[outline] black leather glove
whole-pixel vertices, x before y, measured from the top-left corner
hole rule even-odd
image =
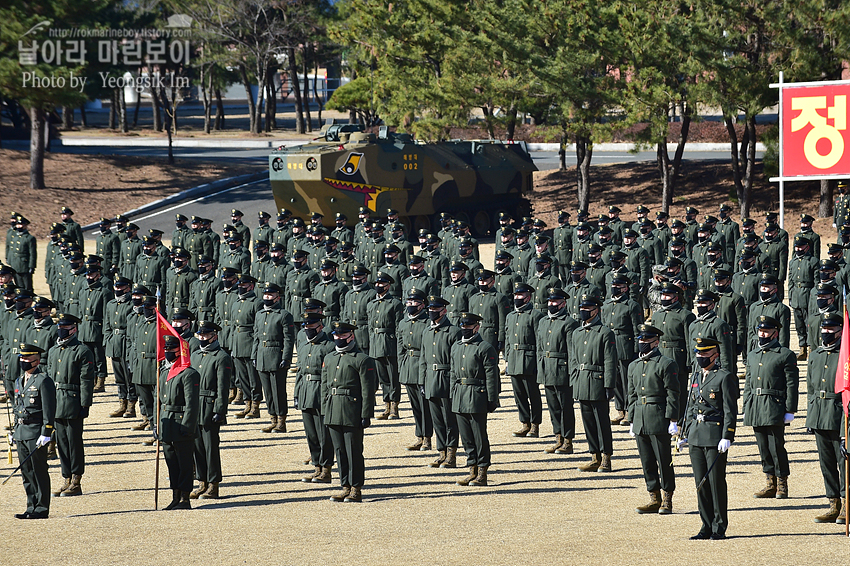
[[[193,435],[193,431],[188,427],[183,426],[181,425],[180,429],[182,438],[183,437],[190,437]]]
[[[846,439],[841,437],[840,442],[840,452],[844,459],[848,461],[848,454],[846,446]]]
[[[369,418],[363,418],[365,419],[361,419],[361,425],[363,429],[365,429],[369,427],[371,423],[371,422]]]
[[[89,417],[90,407],[81,407],[79,415],[79,418],[85,419]]]
[[[806,429],[807,434],[814,434],[814,430],[808,427]]]
[[[489,414],[495,412],[499,405],[498,401],[494,401],[492,402],[488,402],[487,410]]]
[[[502,339],[502,341],[498,341],[498,351],[500,352],[504,352],[505,343]]]
[[[611,401],[614,397],[614,388],[605,388],[605,393],[607,401]]]
[[[214,413],[212,417],[212,421],[213,423],[218,424],[222,423],[226,420],[225,419],[223,415],[218,413]]]

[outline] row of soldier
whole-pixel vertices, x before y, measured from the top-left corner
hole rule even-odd
[[[411,449],[429,449],[433,429],[440,455],[433,465],[455,467],[458,439],[448,382],[429,392],[419,365],[404,367],[405,354],[415,357],[416,345],[406,343],[401,326],[414,312],[404,312],[399,296],[421,317],[428,294],[428,310],[444,306],[447,327],[478,318],[480,338],[505,356],[522,425],[516,436],[538,436],[543,410],[538,385],[543,383],[557,441],[548,451],[571,453],[574,434],[573,398],[574,374],[589,371],[605,385],[582,411],[593,458],[585,468],[611,470],[611,434],[606,411],[612,397],[619,414],[610,423],[629,424],[628,365],[638,352],[637,335],[647,307],[652,307],[650,326],[663,329],[658,350],[682,368],[691,368],[696,360],[691,348],[695,338],[717,339],[722,366],[734,374],[736,355],[754,350],[764,315],[780,324],[779,343],[787,349],[790,315],[781,301],[782,275],[790,270],[761,253],[748,250],[744,240],[735,274],[723,260],[729,248],[721,245],[711,218],[696,226],[693,247],[675,235],[668,245],[670,254],[662,264],[653,255],[650,271],[643,268],[657,230],[644,220],[637,223],[641,234],[624,229],[622,251],[605,239],[619,211],[611,207],[609,227],[597,225],[598,241],[587,243],[586,224],[570,227],[568,213],[561,212],[553,240],[542,234],[545,224],[529,220],[532,230],[513,229],[507,214],[497,238],[495,272],[482,268],[476,258],[477,242],[468,236],[468,227],[445,216],[440,234],[419,233],[420,255],[410,253],[412,245],[401,246],[404,232],[390,223],[393,243],[383,244],[382,223],[371,221],[366,208],[353,232],[344,227],[345,217],[337,215],[339,239],[320,228],[320,214],[312,218],[315,243],[307,244],[300,221],[280,212],[272,246],[255,245],[256,257],[245,274],[245,264],[215,268],[216,259],[176,247],[166,251],[155,230],[146,238],[134,272],[141,282],[121,276],[106,286],[100,279],[105,259],[89,256],[83,269],[74,243],[55,238],[56,255],[75,276],[86,275],[86,289],[104,288],[100,299],[79,300],[73,291],[62,296],[62,312],[81,304],[81,327],[100,318],[116,377],[121,405],[112,415],[135,416],[135,395],[142,397],[142,427],[150,426],[153,402],[150,386],[156,383],[155,361],[151,377],[141,377],[152,348],[130,324],[121,328],[118,304],[151,322],[156,303],[167,305],[173,324],[191,340],[194,322],[214,324],[221,329],[220,344],[231,354],[235,370],[228,399],[245,406],[236,416],[257,417],[264,395],[272,422],[262,430],[284,432],[287,403],[285,381],[294,343],[306,347],[301,338],[295,341],[292,314],[314,316],[326,324],[341,320],[353,323],[352,334],[359,348],[373,360],[386,407],[380,418],[397,418],[403,383],[416,416],[416,440]],[[537,343],[540,320],[559,316],[586,327],[588,319],[604,323],[614,337],[613,374],[607,358],[571,366],[569,339],[550,349]],[[822,261],[813,316],[825,317],[840,304],[834,282],[845,271]],[[257,315],[261,302],[252,291],[258,279],[265,282],[263,299],[286,313],[276,335],[258,338]],[[164,277],[147,282],[137,265],[153,255],[174,258]],[[32,294],[8,284],[3,290],[8,312],[26,313]],[[812,256],[811,218],[803,217],[792,260]],[[680,372],[676,419],[685,417],[687,371]],[[95,338],[89,340],[98,372],[95,389],[101,388],[106,369]],[[279,367],[256,368],[258,339]],[[7,343],[7,363],[14,362],[15,343],[39,341],[22,337],[16,327]],[[311,458],[320,482],[331,481],[326,458]],[[777,226],[768,223],[764,236],[768,243],[782,237]],[[775,483],[787,486],[785,469],[771,469]],[[685,261],[694,262],[699,281],[686,277]],[[571,260],[559,261],[558,253],[569,240]],[[745,221],[745,240],[752,240],[754,223]],[[451,371],[449,363],[434,363],[434,373]],[[58,268],[53,285],[69,286]],[[49,313],[52,304],[39,297],[36,306]],[[205,222],[193,216],[193,233],[197,235]],[[201,478],[204,494],[218,483]],[[132,242],[138,229],[128,223],[127,239]],[[698,319],[686,308],[691,300],[696,304]],[[445,360],[451,349],[450,341],[438,355]],[[185,217],[177,216],[177,230],[184,230]],[[260,229],[267,224],[268,215],[260,213]],[[241,244],[241,238],[231,235],[227,244]],[[184,285],[169,285],[185,273]],[[821,294],[833,301],[821,306]],[[596,306],[597,317],[584,318]],[[190,265],[195,257],[199,276]],[[101,235],[110,229],[103,221]]]

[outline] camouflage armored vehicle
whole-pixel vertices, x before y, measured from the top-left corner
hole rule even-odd
[[[532,191],[533,172],[537,170],[523,145],[485,141],[451,141],[431,143],[415,142],[409,135],[392,133],[382,126],[377,135],[360,131],[358,125],[333,125],[323,128],[323,135],[306,145],[276,149],[269,157],[271,186],[278,208],[288,208],[296,216],[306,217],[313,212],[320,212],[330,219],[337,212],[344,212],[352,225],[356,223],[359,207],[365,206],[383,217],[389,207],[398,210],[408,229],[436,228],[438,213],[445,212],[469,222],[474,233],[482,235],[496,229],[498,212],[507,211],[516,217],[530,214],[531,208],[527,197]]]

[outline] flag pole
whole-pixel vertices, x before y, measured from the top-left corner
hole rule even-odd
[[[850,474],[850,460],[845,458],[845,504],[844,508],[845,520],[845,536],[850,537],[850,510],[847,503],[850,499],[850,481],[848,481],[848,474]],[[846,448],[846,441],[848,433],[848,416],[845,408],[844,429],[844,433],[845,450]]]

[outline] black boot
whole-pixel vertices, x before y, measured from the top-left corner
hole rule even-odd
[[[165,510],[171,510],[175,509],[180,502],[181,491],[178,489],[172,489],[172,500],[167,506],[162,509]]]
[[[192,509],[190,502],[190,491],[178,491],[179,495],[180,493],[179,501],[174,508],[175,510]]]

